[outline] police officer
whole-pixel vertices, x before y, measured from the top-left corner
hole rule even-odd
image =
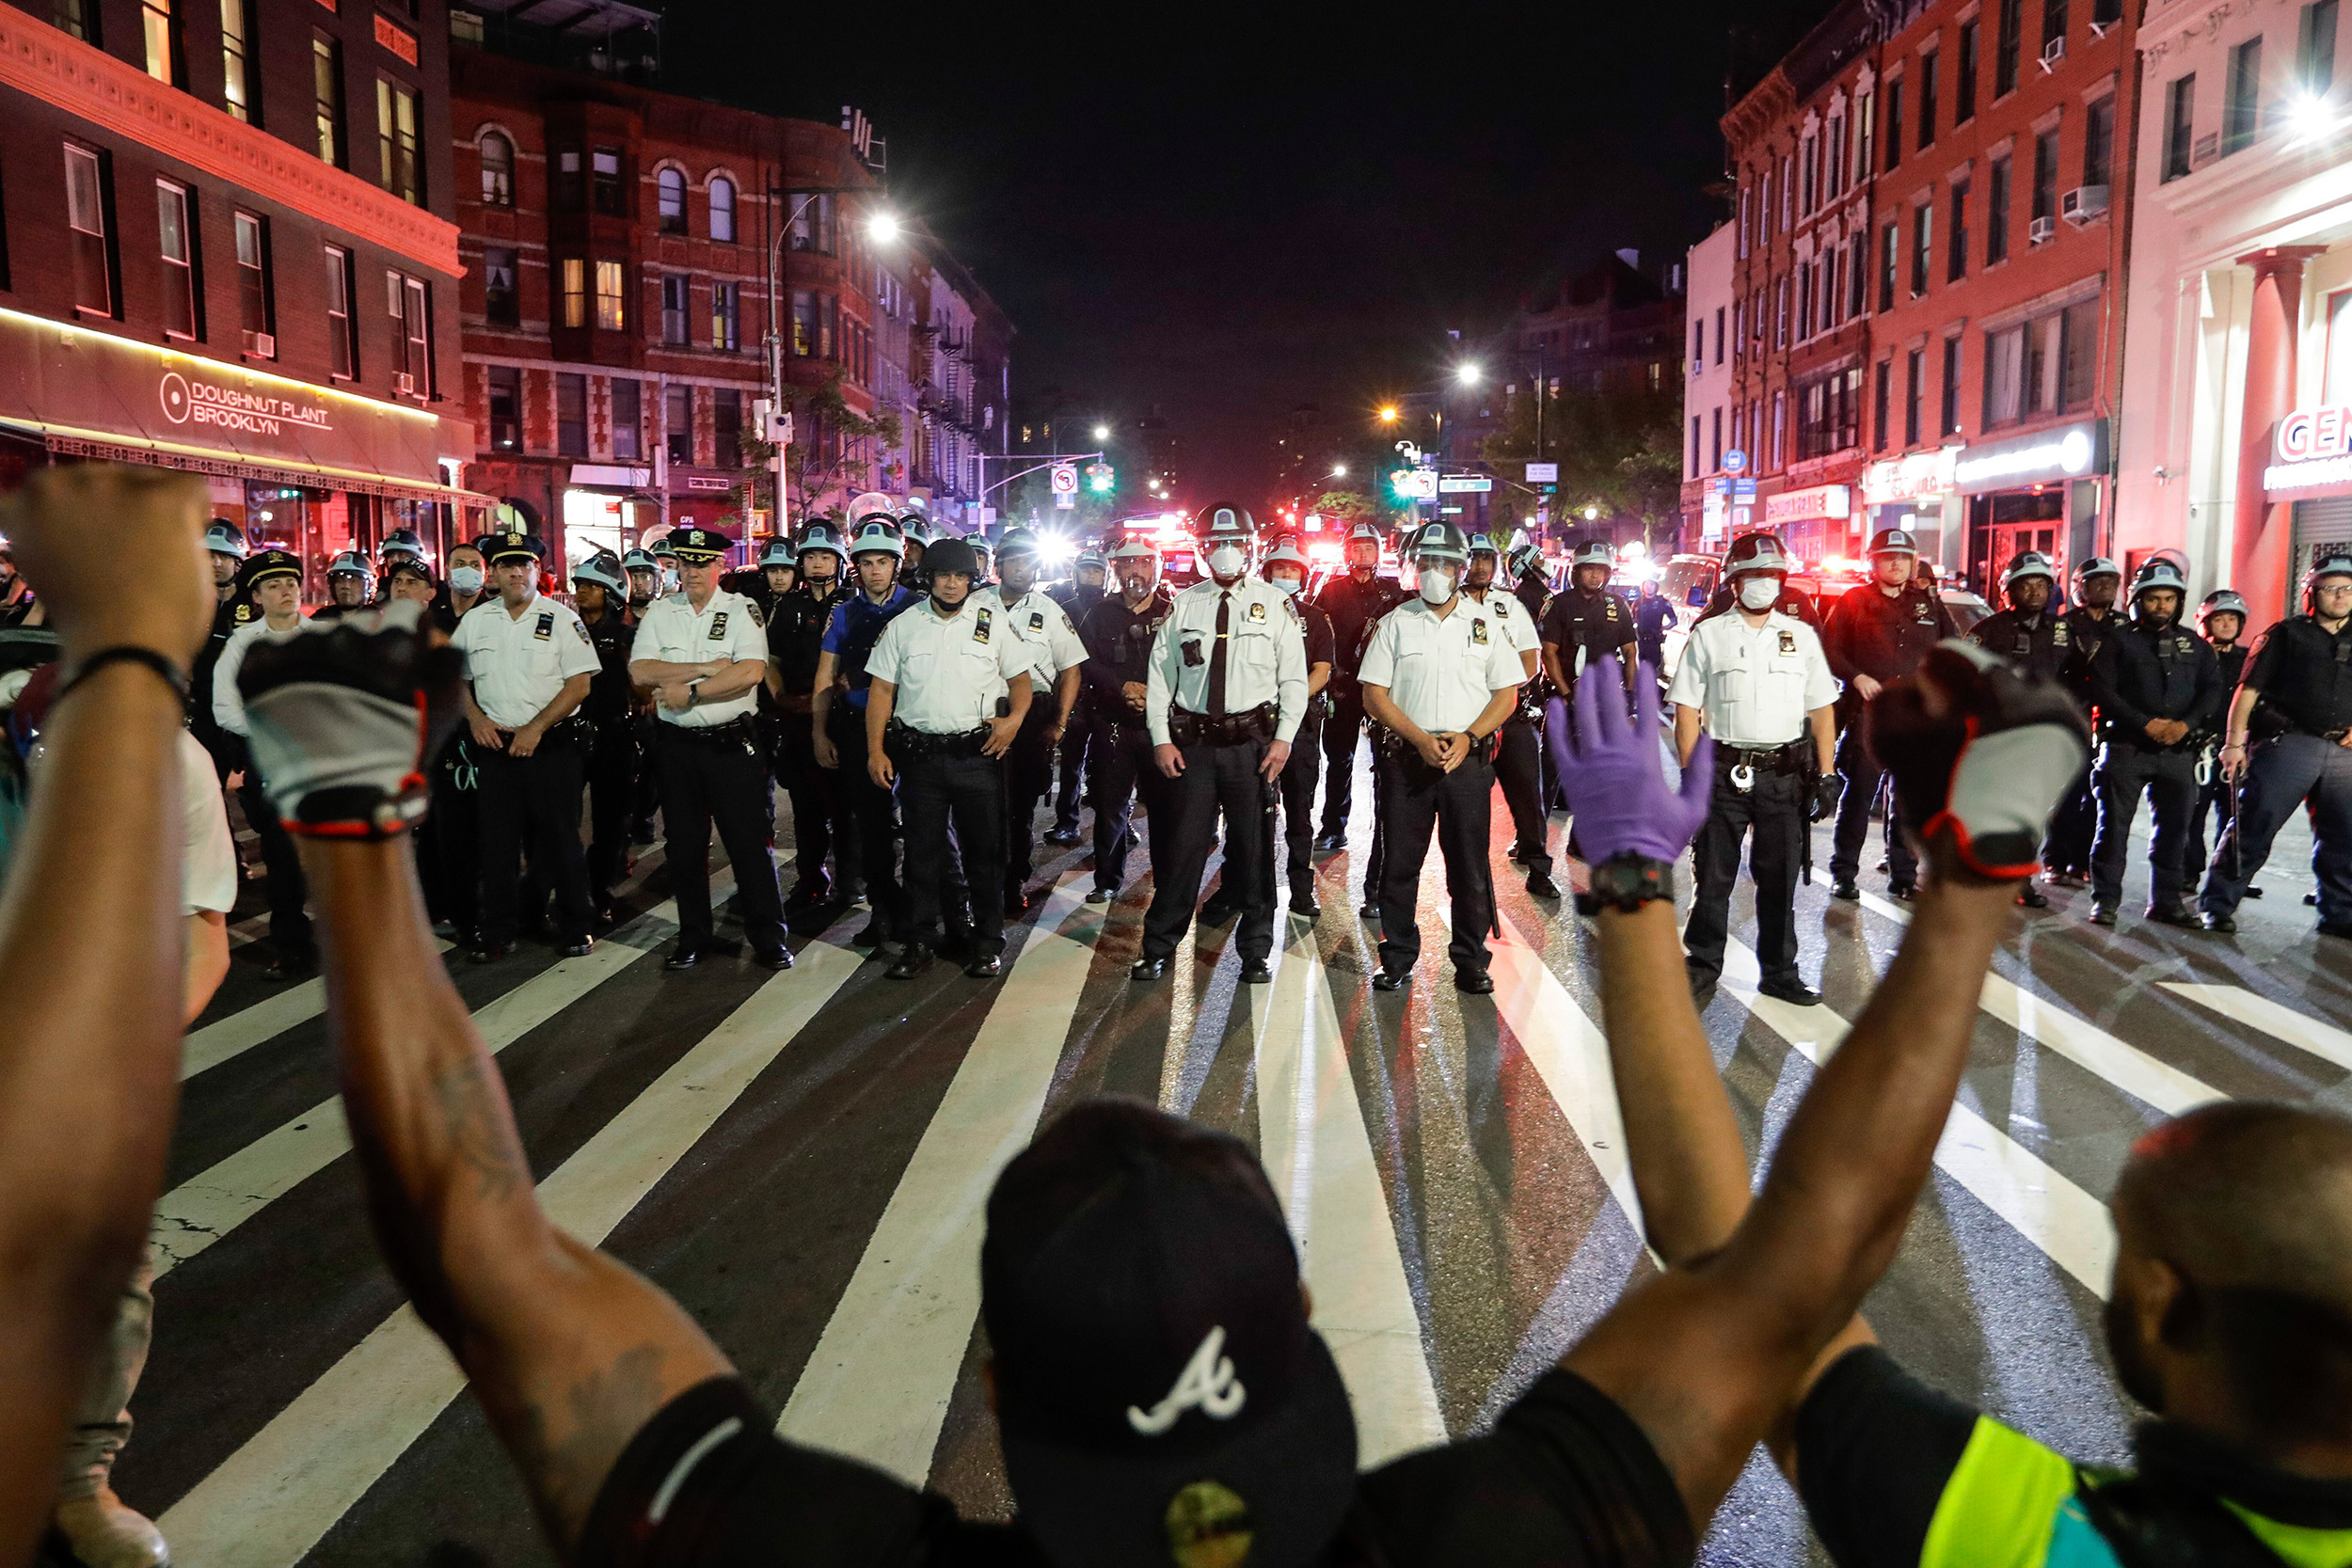
[[[1641,584],[1639,595],[1633,608],[1639,661],[1661,672],[1664,667],[1664,647],[1666,633],[1677,624],[1678,612],[1675,604],[1662,594],[1659,578],[1645,576]]]
[[[1545,560],[1540,546],[1523,538],[1513,546],[1508,558],[1513,592],[1533,622],[1540,627],[1551,596],[1551,591]]]
[[[1678,759],[1687,768],[1703,727],[1714,738],[1714,782],[1708,816],[1693,847],[1694,896],[1684,934],[1686,967],[1695,995],[1704,993],[1721,974],[1727,938],[1729,896],[1738,878],[1742,842],[1753,832],[1748,863],[1755,882],[1762,994],[1803,1006],[1820,1001],[1800,974],[1793,901],[1809,823],[1825,817],[1836,784],[1832,769],[1837,687],[1818,634],[1805,623],[1776,609],[1791,563],[1776,536],[1754,532],[1735,542],[1724,564],[1738,608],[1694,625],[1671,686]]]
[[[1087,901],[1106,904],[1123,884],[1126,862],[1136,839],[1131,824],[1136,796],[1158,828],[1172,829],[1172,820],[1162,815],[1168,799],[1167,782],[1154,765],[1146,711],[1151,652],[1159,628],[1172,610],[1172,598],[1160,580],[1161,562],[1153,543],[1132,535],[1114,550],[1110,559],[1120,591],[1092,608],[1078,629],[1089,657],[1082,669],[1093,713],[1094,735],[1089,744],[1089,777],[1094,815],[1094,883]],[[1168,832],[1154,831],[1151,852],[1155,872],[1167,849]]]
[[[992,562],[993,546],[983,534],[976,532],[962,540],[972,549],[978,572],[976,586],[981,588],[994,587],[995,578]],[[927,556],[926,576],[929,571]]]
[[[635,634],[624,610],[628,586],[618,556],[601,549],[573,569],[575,608],[587,630],[600,666],[580,712],[588,728],[585,777],[590,798],[591,838],[585,861],[591,901],[598,921],[609,926],[620,918],[613,893],[627,872],[629,811],[634,798],[640,762],[635,722],[637,698],[628,671]]]
[[[1255,528],[1246,509],[1223,502],[1208,509],[1200,542],[1207,578],[1180,594],[1153,640],[1147,684],[1146,717],[1172,821],[1154,814],[1153,837],[1171,840],[1155,861],[1155,888],[1133,979],[1159,980],[1194,916],[1219,812],[1226,822],[1223,879],[1228,902],[1242,911],[1236,937],[1245,984],[1268,983],[1274,918],[1270,831],[1279,778],[1305,713],[1308,692],[1304,633],[1295,607],[1286,594],[1247,575]]]
[[[1003,612],[1002,624],[1030,650],[1030,701],[1023,725],[1005,754],[1003,768],[1006,791],[1002,898],[1007,916],[1025,913],[1033,902],[1026,887],[1034,872],[1034,818],[1038,806],[1052,788],[1055,753],[1068,731],[1081,687],[1086,650],[1061,605],[1036,586],[1042,558],[1037,539],[1025,530],[1012,529],[999,542],[999,586],[983,592]],[[990,893],[984,876],[972,895],[976,903],[985,900]],[[998,863],[976,859],[974,863],[985,867]]]
[[[2206,822],[2216,809],[2226,815],[2233,785],[2218,759],[2229,703],[2241,683],[2249,651],[2242,640],[2249,617],[2245,598],[2231,589],[2217,589],[2201,602],[2197,618],[2200,630],[2214,650],[2224,701],[2213,722],[2196,735],[2198,796],[2191,818],[2184,867],[2189,882],[2196,883],[2208,868]]]
[[[867,660],[890,621],[921,600],[898,579],[903,545],[897,527],[872,518],[847,546],[856,579],[853,590],[835,595],[820,642],[810,712],[812,749],[818,766],[834,773],[834,786],[854,822],[854,833],[836,839],[835,864],[843,881],[862,878],[873,915],[852,944],[872,948],[902,940],[906,918],[905,895],[897,873],[898,828],[895,796],[870,778],[866,713],[871,684]],[[809,563],[812,541],[818,539],[818,524],[812,524],[803,540],[803,560]]]
[[[1605,657],[1614,658],[1627,691],[1630,693],[1637,676],[1635,660],[1622,651],[1637,641],[1632,614],[1621,597],[1607,587],[1615,562],[1610,545],[1596,539],[1579,546],[1572,559],[1569,586],[1550,599],[1540,626],[1542,670],[1560,694],[1569,698],[1582,672]]]
[[[214,712],[213,677],[223,649],[236,627],[259,616],[238,574],[250,552],[243,529],[232,521],[215,520],[209,527],[203,539],[212,566],[217,603],[211,629],[191,668],[187,706],[191,732],[213,758],[217,775],[225,784],[229,776],[243,765],[243,743],[221,730]]]
[[[1345,545],[1347,571],[1327,583],[1314,601],[1332,622],[1337,656],[1330,689],[1330,711],[1324,723],[1325,774],[1321,831],[1313,847],[1327,852],[1342,848],[1351,807],[1355,763],[1365,716],[1357,673],[1372,626],[1405,598],[1396,580],[1377,574],[1382,549],[1381,531],[1368,520],[1354,524]]]
[[[2258,641],[2229,713],[2221,766],[2241,784],[2235,816],[2224,832],[2199,899],[2208,929],[2234,931],[2234,911],[2266,859],[2275,834],[2297,805],[2307,805],[2312,827],[2321,934],[2352,941],[2352,549],[2327,546],[2319,550],[2303,587],[2302,612],[2272,626]]]
[[[923,513],[911,509],[898,518],[902,546],[898,576],[898,582],[918,597],[925,592],[923,563],[927,548],[940,534]]]
[[[1511,858],[1526,867],[1526,890],[1534,896],[1555,899],[1561,895],[1550,875],[1552,857],[1549,847],[1549,824],[1543,802],[1541,658],[1543,643],[1536,624],[1518,598],[1496,585],[1500,555],[1490,535],[1476,531],[1467,538],[1469,560],[1460,591],[1470,607],[1492,617],[1524,669],[1518,697],[1496,736],[1492,766],[1514,823],[1516,840]]]
[[[681,589],[656,601],[636,628],[628,673],[634,684],[654,689],[658,725],[655,748],[669,869],[681,929],[665,969],[691,969],[713,939],[707,858],[713,823],[735,873],[738,903],[755,963],[774,971],[791,967],[773,854],[773,805],[766,759],[761,754],[754,719],[755,689],[767,673],[767,641],[757,606],[747,597],[717,588],[729,540],[698,525],[675,529],[665,541],[679,562]]]
[[[942,946],[948,866],[958,850],[974,874],[965,974],[972,978],[993,978],[1002,971],[1003,912],[983,869],[1004,863],[1005,756],[1031,710],[1030,672],[1037,657],[1031,644],[1012,632],[994,594],[975,588],[979,565],[967,541],[944,539],[927,553],[928,598],[889,620],[866,664],[871,685],[865,714],[868,778],[878,789],[897,791],[905,825],[907,910],[900,958],[885,974],[890,979],[913,979],[928,968]]]
[[[2011,558],[2004,573],[2004,594],[2010,607],[1977,623],[1965,635],[1967,640],[2008,662],[2020,673],[2033,678],[2055,678],[2066,660],[2071,640],[2065,617],[2052,606],[2056,584],[2056,572],[2047,558],[2037,551],[2021,551]],[[2017,901],[2023,908],[2048,908],[2048,900],[2030,877],[2020,881]]]
[[[373,588],[372,574],[366,558],[357,551],[342,551],[331,559],[326,573],[330,602],[313,611],[310,619],[334,622],[368,606]]]
[[[566,958],[588,954],[594,912],[579,831],[587,758],[585,726],[574,720],[601,667],[593,641],[576,610],[537,592],[544,547],[534,536],[512,531],[492,537],[487,548],[496,594],[466,613],[453,641],[467,657],[469,681],[464,710],[480,781],[481,928],[471,959],[490,963],[514,951],[520,900],[519,858],[528,833],[532,877],[553,883],[558,946]]]
[[[622,562],[628,582],[628,607],[632,616],[642,619],[643,614],[659,595],[660,565],[652,554],[642,548],[631,548],[623,555]]]
[[[658,572],[656,598],[667,597],[678,592],[681,586],[680,561],[675,546],[676,529],[673,530],[651,546]]]
[[[1359,670],[1367,715],[1380,727],[1375,734],[1376,803],[1382,821],[1380,968],[1371,982],[1378,991],[1404,988],[1421,951],[1417,891],[1434,824],[1446,872],[1452,916],[1451,959],[1458,990],[1491,993],[1486,940],[1497,920],[1487,863],[1495,737],[1519,704],[1527,661],[1506,629],[1509,616],[1525,610],[1512,595],[1497,594],[1481,604],[1461,592],[1471,544],[1454,525],[1438,520],[1421,527],[1412,542],[1418,594],[1376,623]]]
[[[771,540],[761,554],[762,590],[760,595],[764,616],[772,622],[776,604],[798,585],[798,550],[790,538],[781,536]]]
[[[1286,538],[1268,553],[1263,567],[1263,578],[1296,605],[1302,625],[1308,676],[1307,709],[1278,783],[1282,805],[1290,913],[1313,918],[1320,914],[1312,862],[1316,786],[1323,761],[1321,731],[1329,708],[1327,688],[1336,660],[1336,638],[1329,618],[1319,606],[1303,599],[1309,562],[1294,542]]]
[[[423,542],[416,531],[404,526],[389,531],[380,544],[378,553],[384,576],[388,580],[392,567],[404,559],[422,562],[424,555]]]
[[[234,746],[234,768],[245,775],[237,794],[247,823],[257,834],[265,865],[270,934],[276,957],[264,973],[273,981],[289,982],[307,978],[316,971],[316,949],[306,908],[307,890],[298,854],[267,797],[264,783],[246,746],[249,732],[236,676],[252,643],[268,631],[291,631],[301,624],[302,564],[296,555],[271,547],[250,555],[240,571],[231,618],[236,625],[221,649],[212,678],[213,712],[217,731]]]
[[[792,802],[796,880],[785,902],[788,917],[831,904],[853,902],[864,893],[855,821],[838,768],[819,766],[812,721],[824,635],[835,610],[856,593],[841,570],[847,554],[833,524],[820,519],[809,524],[796,556],[800,582],[776,599],[768,616],[768,688],[775,712],[771,753],[774,774]],[[829,854],[833,860],[832,875],[825,869]]]
[[[1047,842],[1067,847],[1080,843],[1078,817],[1089,748],[1094,725],[1089,689],[1082,680],[1077,703],[1058,747],[1059,776],[1056,795],[1056,825],[1045,836]],[[1049,590],[1049,594],[1063,609],[1074,630],[1107,594],[1107,560],[1100,549],[1089,546],[1076,556],[1073,579]]]
[[[2102,742],[2092,776],[2100,812],[2091,860],[2094,925],[2114,926],[2121,899],[2130,828],[2143,791],[2152,799],[2155,821],[2151,847],[2152,887],[2147,918],[2164,925],[2190,927],[2198,922],[2184,901],[2196,869],[2183,863],[2196,796],[2197,736],[2217,721],[2226,698],[2211,647],[2179,623],[2187,585],[2174,563],[2160,558],[2144,565],[2133,582],[2130,618],[2106,639],[2090,673]]]
[[[2080,563],[2074,573],[2076,605],[2061,618],[2066,648],[2059,676],[2089,721],[2094,703],[2090,669],[2119,623],[2114,608],[2122,582],[2121,569],[2107,558],[2092,557]],[[2091,848],[2099,817],[2088,763],[2082,776],[2054,815],[2043,853],[2053,885],[2080,888],[2089,884]]]
[[[1838,771],[1845,783],[1835,831],[1832,862],[1833,897],[1849,900],[1861,897],[1855,877],[1885,774],[1865,742],[1864,710],[1885,685],[1913,673],[1931,648],[1956,630],[1938,595],[1914,581],[1918,546],[1913,533],[1891,527],[1874,534],[1868,551],[1873,578],[1840,596],[1821,639],[1834,674],[1847,686],[1840,706],[1845,727],[1838,750]],[[1889,805],[1884,817],[1891,897],[1908,900],[1915,892],[1918,863]]]

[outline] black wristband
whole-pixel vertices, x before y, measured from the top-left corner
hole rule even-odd
[[[1629,914],[1654,899],[1673,900],[1673,864],[1628,851],[1591,866],[1590,891],[1576,895],[1575,906],[1580,914],[1591,916],[1609,907]]]
[[[188,695],[188,679],[177,663],[154,649],[130,644],[118,644],[103,648],[85,658],[53,698],[53,707],[103,668],[115,663],[132,663],[147,668],[163,678],[184,705]]]

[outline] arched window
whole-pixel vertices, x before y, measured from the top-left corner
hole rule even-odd
[[[661,233],[686,233],[686,182],[684,175],[675,168],[664,167],[659,173],[659,227]]]
[[[486,206],[510,207],[514,205],[513,173],[514,169],[514,150],[512,142],[501,133],[492,131],[485,134],[480,140],[482,182],[482,201]]]
[[[709,184],[709,218],[710,239],[732,244],[736,239],[735,187],[730,180],[716,177]]]

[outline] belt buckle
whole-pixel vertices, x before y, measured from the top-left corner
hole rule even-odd
[[[1737,791],[1746,793],[1752,790],[1756,778],[1756,770],[1751,763],[1741,762],[1735,765],[1730,772],[1730,781]]]

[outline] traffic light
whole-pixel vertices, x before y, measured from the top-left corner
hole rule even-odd
[[[1113,489],[1115,475],[1113,468],[1106,463],[1097,462],[1088,466],[1087,474],[1089,490],[1098,493],[1108,493]]]

